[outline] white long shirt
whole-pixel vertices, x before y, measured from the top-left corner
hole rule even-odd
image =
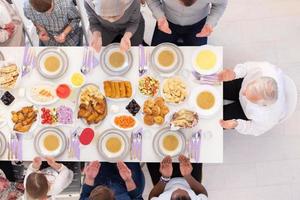
[[[70,185],[73,179],[73,172],[65,166],[63,164],[62,167],[57,171],[52,168],[48,168],[41,170],[46,176],[47,179],[50,184],[50,189],[47,194],[48,196],[52,196],[53,197],[59,194],[66,188]],[[32,164],[30,164],[27,170],[26,175],[24,181],[24,186],[26,187],[26,182],[29,175],[34,172],[38,172],[39,170],[34,169],[32,166]],[[26,192],[26,188],[25,189]]]
[[[189,195],[192,200],[208,200],[208,198],[206,195],[202,194],[196,195],[194,191],[191,188],[188,183],[184,178],[180,177],[181,178],[172,178],[166,185],[163,193],[158,197],[151,198],[151,200],[164,200],[171,199],[172,194],[175,190],[180,189],[185,190]]]
[[[248,62],[243,64],[238,64],[234,69],[237,78],[244,78],[240,92],[239,97],[240,102],[242,107],[245,114],[249,120],[244,120],[238,119],[238,125],[235,129],[241,134],[258,136],[268,131],[272,128],[277,124],[285,117],[285,103],[284,82],[282,70],[269,63],[265,62]],[[242,93],[248,84],[261,76],[271,77],[275,80],[278,86],[278,97],[277,101],[273,104],[268,106],[263,106],[255,104],[249,101]]]

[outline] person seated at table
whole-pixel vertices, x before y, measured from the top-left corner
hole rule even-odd
[[[29,0],[25,2],[24,9],[24,13],[27,18],[32,21],[36,28],[40,41],[40,46],[80,46],[81,44],[83,33],[80,23],[81,18],[78,10],[72,1],[73,0]]]
[[[28,167],[24,181],[25,189],[25,194],[28,198],[39,199],[46,199],[50,197],[57,195],[70,185],[73,179],[73,172],[62,164],[56,162],[54,158],[47,157],[46,159],[47,163],[50,167],[40,170],[42,163],[42,159],[39,157],[35,157],[32,163]]]
[[[155,46],[159,44],[164,42],[168,42],[183,46],[198,46],[207,44],[207,37],[212,33],[214,28],[219,20],[223,14],[227,5],[227,0],[157,0],[146,0],[147,3],[157,21],[152,41],[152,46]]]
[[[235,129],[241,134],[258,136],[268,131],[281,121],[285,116],[285,101],[283,72],[278,67],[266,62],[248,62],[243,64],[239,64],[233,69],[229,68],[224,70],[218,74],[220,80],[224,82],[224,99],[234,101],[234,102],[224,106],[224,119],[219,122],[224,129]]]
[[[90,44],[98,53],[102,46],[106,46],[114,42],[120,42],[121,50],[126,51],[132,46],[137,46],[143,43],[143,40],[145,25],[144,19],[140,11],[140,0],[112,0],[108,1],[104,0],[85,0],[85,7],[89,18],[89,22],[90,30],[92,34]]]
[[[119,162],[116,164],[104,162],[100,163],[97,160],[88,164],[84,171],[85,175],[85,179],[81,194],[80,196],[80,200],[136,200],[143,199],[142,196],[145,185],[145,179],[139,163],[129,163]]]
[[[13,178],[13,167],[10,161],[0,161],[0,167],[1,165],[0,172],[0,199],[7,200],[12,200],[19,199],[24,193],[24,188],[23,183],[19,183],[12,180]],[[8,176],[4,173],[6,172],[7,173],[8,171]],[[11,176],[10,179],[9,181],[9,176]]]
[[[0,11],[1,15],[0,22],[0,46],[24,46],[25,42],[25,39],[23,29],[23,25],[21,19],[21,18],[11,4],[10,4],[5,0],[0,0]]]
[[[172,158],[169,156],[165,157],[160,164],[158,163],[149,163],[147,164],[151,177],[154,186],[149,195],[149,200],[155,200],[153,199],[162,200],[192,200],[196,199],[201,200],[207,200],[208,196],[207,192],[203,185],[201,184],[202,164],[191,164],[190,160],[186,157],[180,154],[179,159],[179,163],[172,164]]]

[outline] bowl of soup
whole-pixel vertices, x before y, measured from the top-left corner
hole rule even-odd
[[[68,58],[66,53],[62,50],[58,48],[50,47],[45,49],[38,54],[37,63],[37,68],[39,73],[44,77],[48,79],[55,79],[59,78],[67,71],[68,63]]]
[[[39,131],[35,138],[34,142],[35,148],[38,154],[43,157],[47,157],[48,156],[53,157],[57,157],[61,155],[65,150],[67,145],[67,140],[65,134],[60,129],[52,127],[48,127]]]
[[[192,105],[195,109],[199,115],[201,117],[205,117],[203,118],[209,117],[213,115],[220,110],[220,108],[222,104],[222,98],[221,96],[222,90],[210,85],[202,85],[197,87],[192,90],[192,95],[190,99]]]
[[[221,66],[221,60],[219,55],[218,57],[218,53],[217,51],[214,47],[210,46],[203,46],[196,50],[193,56],[192,61],[194,70],[199,73],[205,75],[209,75],[218,72]]]
[[[120,71],[124,70],[127,66],[128,63],[127,58],[125,53],[120,51],[119,49],[112,49],[107,55],[107,65],[109,66],[110,70],[115,71]]]
[[[168,72],[173,71],[177,66],[175,65],[178,65],[178,57],[177,53],[174,49],[167,47],[163,47],[165,48],[161,48],[156,52],[155,53],[155,65],[157,66],[158,70],[164,72]]]
[[[165,128],[156,133],[156,134],[153,145],[157,152],[162,158],[166,156],[176,157],[180,155],[184,151],[185,147],[185,138],[182,132],[178,131],[170,130],[169,128]]]
[[[127,136],[121,131],[116,129],[110,129],[105,131],[101,134],[99,138],[98,148],[100,153],[106,160],[110,161],[114,161],[121,160],[126,156],[128,152],[128,148],[129,144]]]

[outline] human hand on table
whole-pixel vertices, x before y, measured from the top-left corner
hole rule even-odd
[[[220,125],[225,129],[233,129],[237,127],[238,126],[238,122],[234,119],[232,120],[220,120]]]
[[[234,71],[232,70],[234,69],[228,68],[225,69],[218,73],[218,77],[219,81],[225,82],[227,81],[231,81],[235,79],[236,77],[236,75]]]
[[[213,27],[211,25],[207,24],[205,25],[204,26],[200,32],[196,34],[196,37],[208,37],[213,31]]]
[[[126,182],[132,179],[132,173],[131,171],[124,162],[117,162],[117,167],[119,171],[119,173],[121,177],[124,181],[125,182]]]
[[[169,24],[166,18],[164,17],[162,17],[157,20],[158,28],[159,30],[163,32],[168,34],[172,34],[172,32],[170,28],[169,29]]]
[[[163,177],[171,177],[173,173],[172,158],[169,156],[167,156],[161,161],[160,166],[160,172]]]
[[[184,177],[191,175],[193,168],[191,164],[189,159],[185,156],[184,155],[180,155],[179,157],[180,169],[181,175]]]
[[[63,31],[62,33],[56,36],[54,36],[54,38],[56,41],[56,42],[60,43],[64,43],[66,41],[67,35],[67,33],[66,35]]]
[[[92,186],[94,185],[94,180],[99,172],[100,170],[101,165],[98,161],[94,161],[90,163],[85,167],[84,171],[85,177],[85,184]]]
[[[121,51],[125,52],[126,51],[130,49],[131,45],[131,40],[130,40],[132,36],[132,33],[128,32],[126,32],[122,38],[120,43],[120,47]]]
[[[101,49],[102,45],[102,41],[101,32],[97,31],[94,31],[92,34],[91,39],[90,46],[96,50],[96,52],[98,52],[99,53]]]
[[[37,170],[39,170],[42,163],[42,158],[40,157],[35,157],[33,160],[32,167]]]

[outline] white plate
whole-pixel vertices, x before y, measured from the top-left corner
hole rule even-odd
[[[164,77],[168,77],[172,76],[181,70],[183,66],[184,61],[184,57],[182,51],[175,45],[171,43],[163,43],[155,47],[151,54],[151,58],[150,60],[151,66],[160,76]],[[172,66],[168,67],[169,68],[163,67],[161,66],[158,61],[158,54],[165,50],[168,50],[174,53],[175,55],[175,60]]]
[[[205,45],[198,48],[195,51],[192,58],[192,63],[194,70],[195,70],[199,73],[203,75],[209,75],[214,74],[218,72],[222,66],[222,61],[215,47],[209,45]],[[195,62],[197,55],[203,51],[208,51],[206,50],[213,52],[215,55],[217,60],[215,66],[211,69],[207,70],[203,69],[198,69],[200,68],[196,67],[197,64]]]
[[[10,64],[15,64],[17,67],[19,75],[18,76],[16,80],[15,84],[13,88],[4,88],[0,87],[0,89],[7,90],[7,91],[11,91],[13,89],[17,88],[19,85],[21,81],[22,77],[22,72],[21,67],[20,67],[16,64],[12,62],[2,61],[1,60],[0,58],[0,62],[5,62],[3,63]],[[1,66],[3,64],[0,64],[0,69],[1,67],[5,67],[6,66]]]
[[[8,110],[9,114],[6,116],[8,117],[7,120],[8,125],[11,130],[15,129],[14,128],[14,124],[15,125],[12,121],[11,119],[12,115],[11,112],[14,111],[16,112],[22,109],[23,107],[32,106],[32,103],[30,103],[26,101],[19,101],[21,102],[17,102]],[[29,131],[28,132],[22,133],[20,133],[25,135],[29,132],[29,133],[37,128],[38,124],[39,124],[38,119],[39,119],[38,117],[39,113],[38,113],[39,111],[37,107],[33,105],[34,106],[34,110],[37,110],[37,119],[32,125]]]
[[[77,103],[75,111],[75,118],[78,118],[78,114],[80,103],[80,98],[82,90],[91,85],[97,87],[99,92],[105,97],[105,100],[107,112],[105,118],[101,121],[99,123],[95,124],[88,125],[85,119],[80,119],[84,125],[91,128],[99,126],[105,119],[106,118],[109,111],[108,108],[109,110],[105,95],[102,92],[99,86],[95,84],[91,83],[90,83],[83,85],[80,89],[80,90],[78,94]]]
[[[132,66],[133,64],[133,57],[131,52],[129,51],[127,51],[123,54],[125,54],[125,61],[123,66],[118,69],[115,68],[110,65],[108,61],[109,57],[110,56],[112,52],[119,51],[120,51],[120,44],[118,43],[112,43],[104,48],[100,55],[100,64],[105,73],[106,73],[113,76],[120,76],[128,72]]]
[[[128,136],[126,134],[119,130],[115,129],[109,129],[105,131],[100,135],[97,145],[98,150],[100,154],[106,161],[111,162],[121,161],[124,160],[129,152],[129,146],[131,145],[129,142]],[[109,136],[114,136],[119,138],[123,141],[122,144],[123,144],[120,151],[116,153],[110,153],[106,148],[105,142],[109,139]]]
[[[183,133],[177,130],[175,131],[168,128],[163,128],[156,133],[153,142],[153,146],[156,153],[159,157],[163,158],[168,155],[174,158],[179,156],[179,155],[184,153],[186,145],[186,139]],[[163,150],[161,144],[162,146],[162,140],[164,135],[169,133],[176,134],[177,139],[181,140],[179,146],[176,151],[170,152]]]
[[[39,83],[31,84],[34,86],[26,88],[26,93],[25,95],[27,99],[31,102],[36,105],[45,106],[50,105],[56,103],[59,99],[56,95],[56,88],[53,83],[47,82],[43,82],[45,83]],[[54,97],[52,100],[44,102],[35,100],[32,96],[32,92],[33,87],[37,87],[42,87],[43,86],[48,87],[52,90]]]
[[[215,87],[208,85],[202,85],[193,89],[190,101],[191,106],[196,110],[200,117],[204,118],[208,118],[212,116],[218,112],[222,104],[222,99],[220,93]],[[198,106],[196,101],[199,93],[203,92],[206,91],[210,92],[214,95],[215,99],[215,103],[213,107],[209,109],[203,109]]]
[[[150,73],[147,73],[142,76],[138,78],[137,84],[136,88],[137,86],[137,90],[143,97],[148,98],[154,98],[158,96],[160,91],[161,86],[161,82],[154,74]],[[155,95],[154,93],[154,96],[147,95],[142,93],[141,92],[139,88],[139,84],[140,80],[146,77],[148,77],[146,76],[151,77],[158,81],[158,89],[156,93]]]
[[[40,106],[38,115],[39,119],[39,125],[45,127],[52,127],[65,126],[70,127],[68,126],[73,126],[75,122],[75,117],[77,113],[75,111],[76,106],[73,102],[65,100],[66,101],[61,101],[53,106],[48,107],[46,106],[41,107]],[[72,119],[72,123],[70,124],[64,124],[56,122],[55,124],[42,124],[42,113],[41,109],[44,108],[46,108],[52,110],[53,108],[57,109],[60,106],[65,106],[72,109],[73,114]]]
[[[121,130],[122,131],[130,131],[134,129],[138,126],[138,120],[130,114],[122,113],[115,115],[111,118],[111,122],[113,126],[117,129]],[[125,116],[123,115],[132,117],[135,121],[135,125],[133,127],[125,129],[126,128],[122,128],[115,124],[114,119],[119,116]]]
[[[65,151],[67,147],[67,143],[68,143],[67,139],[64,133],[60,129],[49,127],[50,128],[45,128],[39,131],[35,137],[34,142],[34,146],[36,151],[40,156],[45,157],[58,157],[62,155]],[[49,151],[44,147],[43,143],[46,136],[50,134],[55,134],[59,139],[59,148],[54,151]]]
[[[5,137],[3,133],[0,131],[0,159],[1,157],[5,153],[7,146],[7,142]]]
[[[121,77],[111,77],[105,80],[101,81],[100,88],[102,89],[101,92],[105,95],[104,85],[104,81],[129,81],[131,83],[132,91],[132,96],[127,98],[111,98],[106,96],[106,98],[112,101],[118,102],[127,101],[135,96],[135,87],[134,85],[129,79]]]
[[[69,65],[69,61],[67,55],[62,49],[55,47],[48,47],[50,48],[46,48],[43,50],[38,54],[37,65],[37,69],[40,74],[44,77],[48,79],[57,79],[64,75],[67,70]],[[47,57],[50,57],[48,56],[53,56],[57,57],[60,61],[60,69],[56,72],[51,73],[45,69],[44,62]]]
[[[164,79],[164,80],[160,88],[161,95],[165,100],[166,103],[173,105],[179,105],[185,103],[189,97],[189,91],[188,84],[180,77],[175,77],[178,78],[185,84],[186,88],[187,95],[186,96],[184,100],[180,102],[176,103],[167,101],[165,97],[165,93],[163,92],[164,84],[165,84],[167,79]],[[173,77],[168,77],[171,78]]]

